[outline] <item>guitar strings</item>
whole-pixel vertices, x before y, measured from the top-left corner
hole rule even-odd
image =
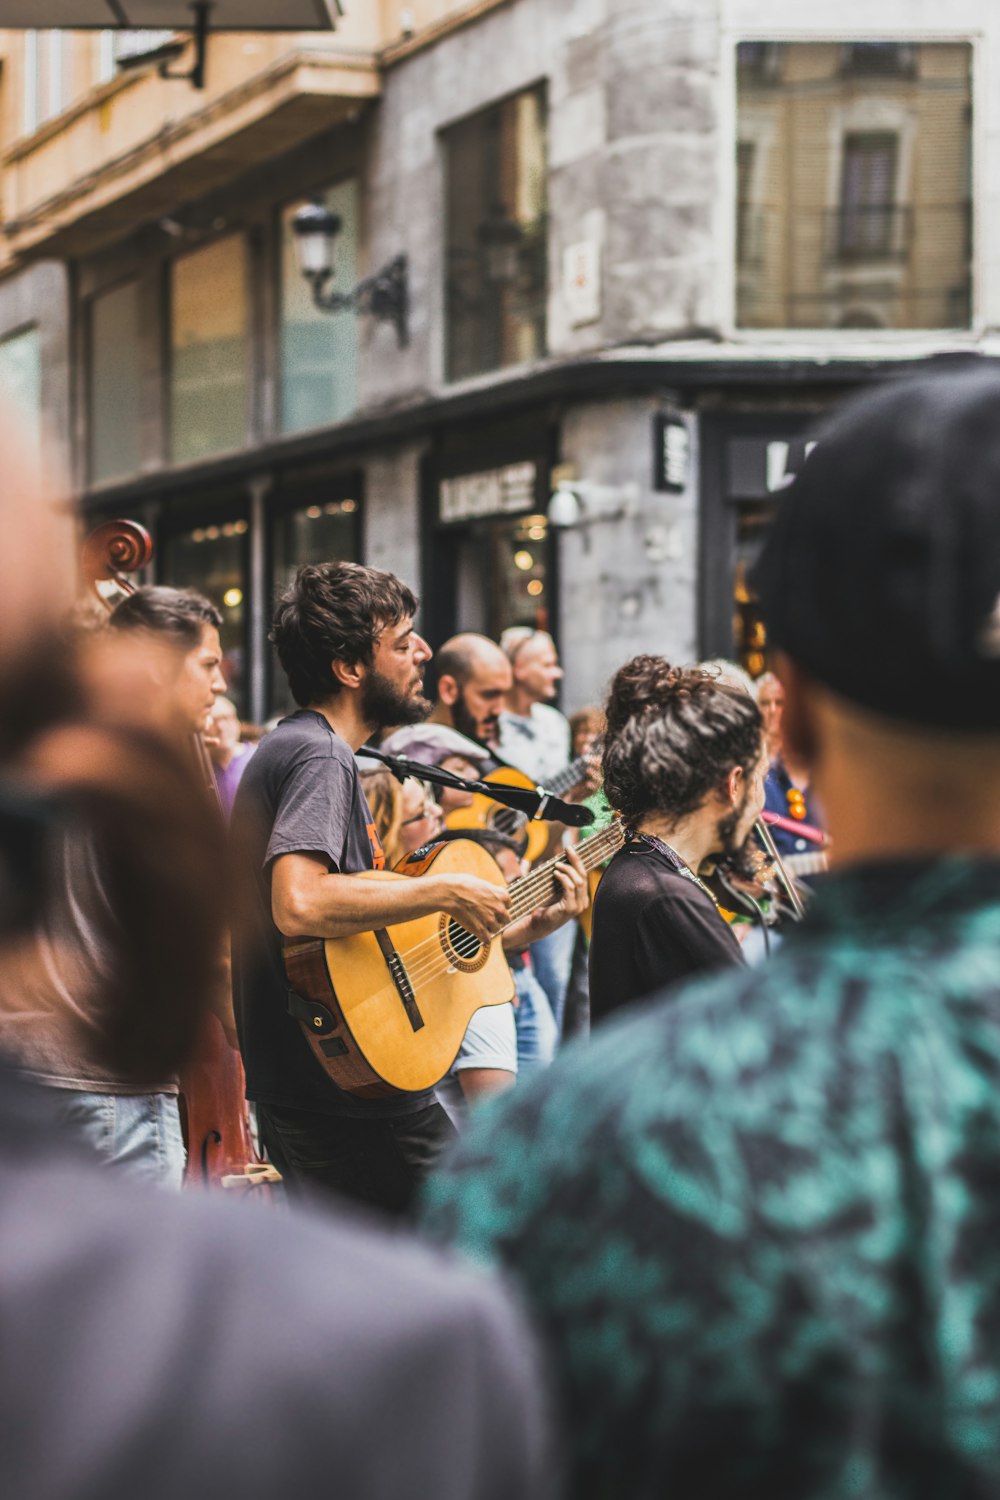
[[[491,941],[538,905],[538,897],[546,882],[552,883],[554,867],[564,859],[560,854],[515,884],[511,919],[489,940]],[[591,869],[608,853],[619,847],[623,839],[619,824],[614,825],[578,846],[586,868]],[[455,919],[451,919],[453,926],[463,935],[454,941],[461,957],[472,957],[483,945]],[[439,940],[437,936],[422,940],[411,948],[398,950],[402,959],[414,959],[424,949],[433,950],[435,954],[440,952]],[[463,953],[459,947],[463,936],[472,944],[472,951]],[[426,978],[426,970],[415,969],[410,977]]]
[[[539,905],[538,898],[547,882],[554,886],[554,868],[565,859],[560,854],[515,884],[510,919],[486,944],[481,943],[455,919],[450,920],[449,929],[454,931],[452,942],[457,956],[467,960],[472,959],[511,926]],[[453,966],[441,949],[439,935],[421,940],[411,948],[398,950],[412,984],[421,984],[438,974],[444,974]],[[578,846],[578,850],[588,872],[608,854],[618,848],[624,840],[620,825],[615,823],[601,833],[593,836]]]
[[[399,956],[406,964],[408,977],[415,984],[423,983],[437,973],[444,974],[452,965],[441,951],[439,935],[423,940],[412,948],[398,950]],[[510,920],[490,939],[490,943],[539,904],[538,897],[546,881],[554,882],[553,869],[564,858],[561,854],[518,882]],[[588,871],[624,840],[619,825],[615,824],[602,833],[584,841],[579,847]],[[487,944],[483,944],[452,918],[451,925],[456,934],[452,939],[456,955],[467,960],[474,958]],[[430,950],[411,968],[410,964],[423,950]]]

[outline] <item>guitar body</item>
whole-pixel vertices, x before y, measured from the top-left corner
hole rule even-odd
[[[312,1010],[299,1016],[315,1057],[338,1087],[360,1098],[381,1098],[428,1089],[438,1083],[453,1063],[475,1010],[513,1000],[514,986],[499,937],[484,948],[447,916],[440,912],[385,928],[398,962],[395,975],[375,932],[345,938],[290,940],[285,947],[285,966],[292,988]],[[387,881],[419,876],[433,869],[435,875],[472,874],[501,887],[506,883],[493,857],[479,845],[460,840],[413,852],[392,872],[366,872],[361,878]]]
[[[532,863],[543,855],[548,845],[550,826],[545,821],[536,819],[528,820],[525,814],[496,802],[482,794],[474,794],[471,806],[451,811],[445,821],[448,828],[459,829],[464,828],[489,829],[518,838],[526,831],[528,839],[526,857]],[[510,767],[501,767],[482,778],[485,782],[532,790],[536,785],[527,775]]]

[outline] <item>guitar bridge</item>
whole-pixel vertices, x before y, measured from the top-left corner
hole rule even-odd
[[[393,946],[388,934],[385,929],[375,931],[375,936],[389,972],[413,1031],[419,1031],[425,1024],[418,1008],[414,991],[403,961]]]

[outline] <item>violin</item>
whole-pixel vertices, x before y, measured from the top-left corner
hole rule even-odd
[[[280,1174],[259,1155],[252,1134],[245,1092],[245,1077],[240,1054],[228,1038],[219,1018],[210,1012],[202,1017],[194,1053],[180,1076],[180,1101],[187,1153],[185,1186],[255,1189],[280,1181]],[[134,593],[136,587],[127,576],[148,564],[153,554],[153,541],[144,527],[131,520],[107,521],[89,534],[84,543],[81,556],[83,572],[94,594],[110,612],[121,597]],[[194,735],[191,747],[197,770],[206,792],[206,816],[222,816],[211,760],[202,735]]]
[[[786,920],[799,921],[803,919],[808,893],[791,872],[776,847],[766,821],[761,817],[753,827],[759,843],[748,842],[742,849],[720,857],[709,867],[702,867],[700,873],[721,907],[732,918],[746,917],[773,927]]]

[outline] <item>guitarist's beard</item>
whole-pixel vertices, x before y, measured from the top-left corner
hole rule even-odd
[[[423,721],[431,711],[433,704],[418,691],[403,692],[390,679],[370,668],[362,683],[361,710],[364,722],[374,730],[415,724]],[[422,679],[414,687],[422,686]]]

